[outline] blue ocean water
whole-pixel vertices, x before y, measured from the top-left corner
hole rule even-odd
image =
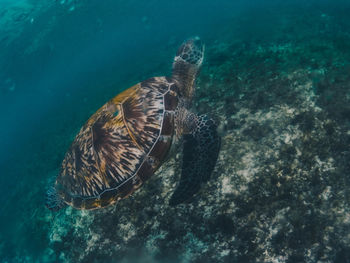
[[[296,122],[289,122],[290,132],[289,136],[296,153],[302,148],[296,140],[309,136],[313,138],[304,149],[310,154],[299,158],[304,170],[311,173],[318,169],[319,175],[284,190],[291,193],[301,185],[299,193],[286,198],[284,193],[276,192],[276,199],[282,202],[280,209],[300,209],[289,205],[288,200],[297,196],[321,213],[343,213],[344,217],[338,217],[328,224],[321,220],[309,224],[302,221],[303,213],[290,216],[293,231],[301,231],[311,225],[319,225],[308,232],[299,245],[290,242],[291,236],[267,243],[257,238],[256,242],[244,239],[259,226],[258,219],[249,226],[241,226],[238,219],[243,220],[248,214],[222,207],[219,212],[226,215],[214,223],[203,223],[203,228],[214,228],[210,237],[202,237],[198,231],[191,253],[179,249],[182,238],[168,235],[170,242],[153,244],[151,250],[146,245],[146,237],[163,235],[161,230],[143,230],[140,243],[145,245],[146,254],[151,254],[149,262],[165,262],[167,253],[172,254],[173,262],[257,262],[263,260],[277,262],[349,262],[350,255],[349,226],[350,207],[345,204],[349,199],[349,139],[350,111],[349,107],[350,61],[350,5],[348,1],[238,1],[220,0],[184,1],[64,0],[58,1],[0,0],[0,190],[0,262],[125,262],[128,257],[128,242],[108,237],[109,246],[104,244],[102,252],[98,242],[86,245],[89,235],[76,234],[73,223],[67,227],[59,222],[71,217],[84,218],[75,229],[95,227],[99,223],[112,230],[116,222],[110,221],[107,214],[91,212],[92,220],[87,220],[90,214],[74,212],[55,214],[45,208],[44,199],[50,180],[57,175],[65,153],[77,132],[91,114],[116,94],[149,77],[169,75],[174,54],[181,43],[191,36],[200,36],[207,49],[202,72],[198,80],[200,88],[195,105],[199,112],[211,112],[224,126],[222,155],[215,181],[225,180],[219,174],[234,178],[240,172],[226,169],[224,165],[236,165],[229,157],[234,155],[228,149],[249,147],[243,143],[239,146],[230,141],[249,118],[258,118],[254,112],[267,112],[277,105],[295,115]],[[294,93],[281,91],[282,87],[294,87],[299,93],[297,81],[306,79],[311,83],[314,103],[309,115],[297,114],[295,109],[304,109],[306,103]],[[254,141],[258,151],[266,151],[260,139],[277,129],[271,121],[267,129],[255,126],[241,133]],[[187,234],[198,222],[189,213],[181,212],[176,220],[185,221]],[[341,194],[334,194],[331,205],[314,201],[328,188]],[[277,145],[278,150],[287,154],[269,162],[288,164],[290,151]],[[239,204],[245,202],[246,195],[240,201],[238,192],[225,196],[225,202]],[[330,243],[320,240],[320,232],[336,229]],[[319,160],[323,168],[315,168],[305,160]],[[289,165],[280,169],[285,174],[295,174]],[[275,208],[268,207],[264,214],[276,214]],[[240,104],[250,109],[238,115]],[[212,214],[216,214],[214,202],[205,206],[213,209]],[[310,191],[310,199],[303,199],[302,194]],[[272,180],[265,187],[276,188]],[[315,189],[318,184],[323,186],[319,193]],[[262,253],[270,250],[271,259]],[[120,251],[124,251],[120,259],[115,257]],[[339,240],[339,233],[344,233],[344,240]],[[223,233],[214,232],[222,227]],[[165,201],[161,209],[167,210]],[[329,252],[321,252],[327,246]],[[58,224],[61,230],[55,232]]]

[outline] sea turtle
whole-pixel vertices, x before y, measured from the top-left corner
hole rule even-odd
[[[131,194],[153,175],[169,154],[171,146],[182,143],[183,151],[182,174],[178,185],[170,200],[170,205],[176,205],[184,202],[190,198],[199,190],[201,183],[206,182],[213,170],[216,162],[220,146],[220,137],[217,132],[217,127],[213,120],[206,115],[197,115],[189,110],[195,89],[194,82],[203,61],[204,46],[197,36],[188,40],[182,44],[178,50],[173,63],[172,77],[154,77],[137,84],[121,93],[109,101],[90,117],[76,137],[63,160],[60,173],[47,193],[46,204],[49,209],[58,210],[66,205],[70,205],[78,209],[94,209],[108,206]]]

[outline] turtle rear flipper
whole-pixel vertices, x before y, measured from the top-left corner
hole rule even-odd
[[[53,186],[49,188],[46,194],[46,202],[45,204],[47,208],[53,211],[57,211],[66,206],[65,202],[60,198],[54,186]]]
[[[201,183],[208,181],[216,163],[220,147],[221,140],[217,132],[217,127],[212,119],[210,119],[206,114],[196,117],[194,132],[184,135],[182,171],[180,182],[170,200],[169,204],[173,206],[184,202],[191,198],[196,193],[199,191]]]

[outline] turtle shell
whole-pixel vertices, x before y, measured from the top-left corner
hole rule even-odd
[[[107,206],[131,194],[143,184],[157,169],[165,158],[170,148],[174,131],[174,111],[178,103],[178,94],[176,86],[166,77],[157,77],[146,80],[126,90],[109,101],[90,117],[86,123],[81,129],[64,158],[59,176],[56,181],[56,188],[61,198],[68,204],[79,209],[92,209]]]

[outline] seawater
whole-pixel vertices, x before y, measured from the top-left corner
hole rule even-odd
[[[0,0],[0,245],[0,262],[126,262],[135,251],[139,251],[145,262],[260,262],[346,262],[350,259],[348,222],[349,216],[349,154],[350,20],[350,4],[346,1],[233,1],[225,0],[179,1],[66,0],[56,1]],[[190,211],[199,211],[197,205],[185,207],[167,214],[167,203],[157,199],[157,205],[150,200],[144,206],[159,207],[152,212],[148,212],[137,197],[104,212],[84,212],[69,210],[54,214],[44,207],[44,197],[50,181],[57,175],[66,150],[87,118],[109,99],[131,86],[150,77],[171,74],[171,64],[177,48],[183,41],[192,36],[200,36],[207,48],[203,68],[198,80],[199,87],[194,107],[199,113],[210,112],[223,126],[223,152],[210,187],[203,195],[214,196],[213,191],[228,204],[217,211],[214,200],[199,205],[208,208],[209,214],[192,216]],[[251,164],[256,161],[249,153],[241,163],[248,162],[241,170],[225,169],[225,165],[238,165],[228,157],[235,155],[227,149],[251,147],[233,140],[241,134],[247,136],[259,152],[267,150],[261,138],[278,130],[271,120],[269,126],[255,126],[239,131],[246,123],[270,111],[278,117],[282,111],[296,118],[286,124],[290,129],[283,138],[285,146],[278,145],[273,148],[284,153],[269,163],[286,164],[280,169],[281,175],[293,177],[297,172],[291,168],[289,153],[296,157],[299,150],[309,151],[307,156],[297,157],[307,175],[319,169],[319,175],[275,194],[280,214],[270,206],[272,200],[260,205],[267,210],[250,216],[239,206],[251,198],[223,185],[233,178],[229,185],[250,185],[252,178],[262,178]],[[305,209],[287,202],[294,197],[310,204],[311,210],[287,216],[285,227],[301,234],[305,230],[307,234],[303,237],[284,234],[267,242],[252,230],[261,227],[259,216],[277,216],[292,210]],[[159,220],[160,225],[141,230],[143,222],[115,220],[118,210],[128,211],[128,205],[133,209],[131,218],[146,214],[144,223]],[[263,189],[274,189],[289,183],[288,177],[284,181],[261,183]],[[330,214],[334,207],[334,214],[344,213],[329,223],[321,215],[323,210]],[[316,213],[317,222],[306,223],[300,218],[309,213]],[[302,85],[306,87],[308,99],[302,100],[296,94]],[[309,148],[300,147],[303,136],[317,139],[308,142]],[[329,243],[320,232],[336,230]],[[166,233],[165,220],[170,217],[169,222],[178,222]],[[106,236],[117,227],[124,226],[123,233]],[[312,101],[312,110],[304,105],[305,101]],[[323,164],[317,168],[304,160]],[[283,90],[284,86],[295,88],[296,92]],[[246,226],[242,223],[248,217],[252,225]],[[251,187],[252,194],[264,192]],[[201,223],[203,230],[193,231]],[[248,108],[245,112],[240,111],[240,105]],[[329,192],[330,199],[320,198]],[[310,191],[310,199],[302,197]],[[272,111],[277,104],[281,111]],[[340,233],[344,233],[344,239],[339,241]],[[277,222],[273,217],[265,222]],[[294,244],[292,240],[305,240]],[[296,113],[298,108],[307,110]],[[161,196],[161,190],[154,190]],[[288,191],[294,193],[286,197]]]

